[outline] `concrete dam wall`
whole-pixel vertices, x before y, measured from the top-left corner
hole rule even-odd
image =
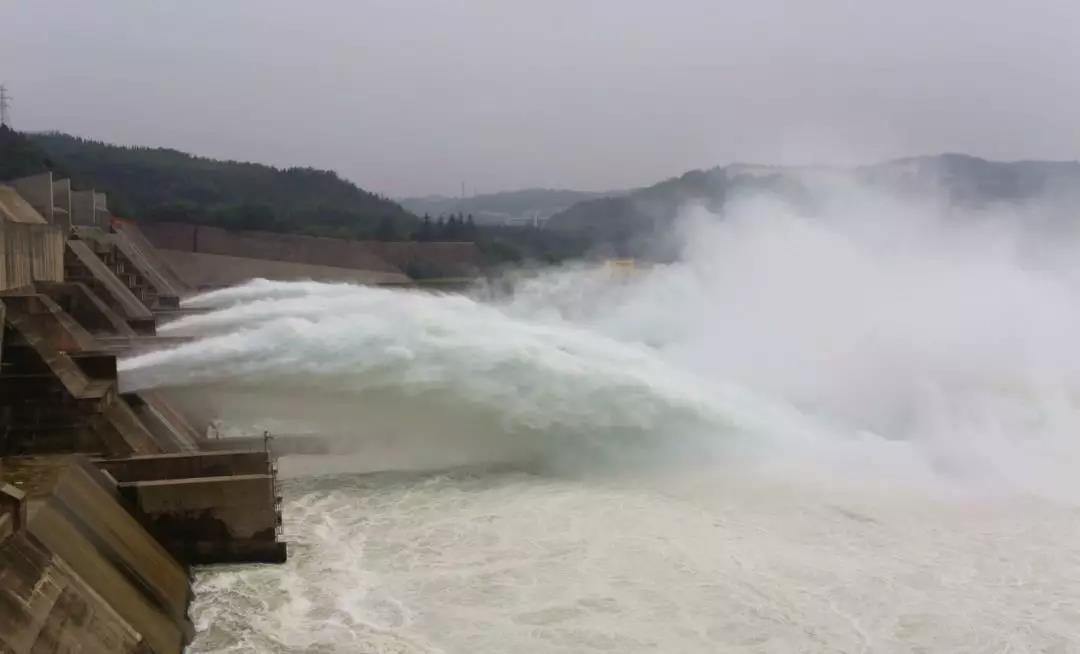
[[[48,222],[14,187],[6,185],[0,185],[0,220],[18,223],[27,223],[44,224]]]
[[[190,565],[229,562],[281,562],[288,552],[279,538],[281,520],[272,454],[265,440],[244,451],[203,451],[206,436],[193,426],[205,420],[184,414],[161,392],[121,393],[115,352],[167,346],[174,341],[155,337],[157,320],[179,310],[180,298],[193,292],[135,225],[113,225],[104,193],[71,190],[70,182],[42,174],[0,185],[0,652],[22,654],[60,652],[139,652],[179,654],[194,635],[186,613],[191,597],[188,573]]]
[[[0,631],[0,642],[12,651],[73,651],[60,646],[66,641],[81,644],[99,642],[103,651],[179,652],[194,633],[185,611],[192,592],[186,571],[119,502],[115,483],[81,456],[7,457],[0,472],[1,480],[24,495],[20,530],[0,544],[0,581],[0,595],[7,600],[0,605],[0,623],[9,627]]]
[[[258,277],[277,280],[305,279],[383,284],[403,284],[411,282],[410,271],[421,268],[444,277],[467,277],[475,275],[479,256],[472,242],[392,242],[348,240],[254,231],[242,231],[180,223],[139,223],[139,229],[165,260],[195,288],[230,285]]]
[[[0,288],[13,288],[32,285],[35,281],[50,282],[63,281],[63,257],[65,237],[61,228],[46,224],[12,222],[0,220]]]
[[[71,184],[69,179],[54,180],[51,171],[40,174],[8,181],[8,187],[0,187],[0,214],[4,214],[3,207],[7,206],[9,219],[18,222],[43,222],[56,225],[68,233],[71,227]],[[11,197],[10,190],[17,194],[17,199]]]

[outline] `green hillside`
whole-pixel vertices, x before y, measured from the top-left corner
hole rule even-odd
[[[71,177],[75,188],[108,192],[110,209],[115,215],[137,219],[196,223],[229,228],[272,231],[355,239],[443,241],[475,241],[484,264],[491,265],[531,261],[554,262],[580,256],[588,250],[589,243],[576,234],[556,233],[529,226],[479,226],[465,213],[418,218],[393,201],[362,189],[333,172],[308,168],[279,168],[253,163],[214,160],[164,148],[118,146],[58,133],[23,134],[4,128],[0,135],[0,180],[53,170],[60,177]]]
[[[1080,212],[1080,163],[1043,161],[995,162],[957,153],[909,158],[856,167],[792,167],[737,164],[705,170],[695,170],[623,196],[582,201],[548,219],[549,231],[575,235],[597,248],[605,246],[623,256],[668,259],[678,256],[679,240],[674,226],[685,207],[700,206],[721,217],[733,199],[759,195],[782,201],[812,216],[819,201],[836,182],[898,198],[935,199],[957,209],[973,209],[1038,202],[1060,208],[1064,214]]]
[[[412,233],[418,220],[398,204],[367,191],[329,171],[306,168],[279,168],[253,163],[214,160],[164,148],[117,146],[58,133],[29,134],[29,138],[50,160],[62,162],[76,187],[108,191],[111,209],[118,215],[136,216],[144,220],[170,220],[236,228],[282,231],[351,238],[388,238]]]
[[[4,125],[0,125],[0,181],[8,180],[52,170],[60,174],[66,172],[41,147],[25,135]]]

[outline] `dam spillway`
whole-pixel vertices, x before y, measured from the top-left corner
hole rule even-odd
[[[112,215],[106,194],[95,189],[73,189],[70,181],[46,173],[0,182],[0,559],[0,650],[18,653],[64,651],[76,646],[95,652],[181,652],[194,635],[186,610],[191,599],[190,566],[248,562],[280,563],[286,559],[276,461],[280,453],[325,453],[319,439],[285,437],[275,446],[259,432],[236,438],[219,438],[210,416],[191,412],[159,390],[126,391],[119,383],[117,357],[183,345],[187,337],[158,333],[161,325],[206,310],[180,305],[184,296],[257,278],[284,280],[303,279],[402,286],[413,282],[402,270],[420,264],[460,271],[472,269],[477,255],[472,243],[393,244],[234,231],[178,223],[142,224]],[[112,542],[104,535],[124,533],[123,542]]]
[[[18,612],[3,616],[17,651],[97,638],[99,652],[167,649],[190,632],[173,611],[169,583],[137,568],[117,575],[87,572],[84,525],[65,526],[56,516],[95,515],[74,500],[92,492],[87,481],[43,472],[78,463],[52,451],[71,437],[144,531],[177,561],[203,552],[198,533],[216,534],[211,519],[175,529],[169,510],[213,510],[223,523],[246,510],[218,503],[238,491],[258,499],[275,472],[234,448],[265,449],[263,437],[204,439],[204,415],[184,405],[183,394],[227,408],[221,433],[262,420],[296,418],[295,434],[339,432],[352,455],[283,460],[282,505],[282,534],[292,546],[285,564],[199,568],[192,578],[192,652],[341,651],[575,651],[896,651],[1070,650],[1076,644],[1076,378],[1077,280],[1051,268],[1026,269],[992,251],[929,259],[925,243],[884,244],[869,234],[771,216],[772,220],[717,224],[720,239],[703,232],[698,257],[633,275],[593,268],[548,270],[488,300],[341,284],[256,282],[190,298],[178,308],[153,306],[154,334],[141,333],[86,283],[43,281],[6,293],[11,390],[37,385],[43,410],[18,413],[22,456],[8,458],[0,531],[18,533],[7,561],[27,560],[4,583]],[[230,536],[239,546],[260,533],[257,510],[254,524],[238,520]],[[807,255],[806,265],[789,266],[792,238]],[[188,487],[201,489],[171,508],[168,493]],[[26,487],[27,470],[42,480]]]
[[[0,650],[20,653],[62,651],[181,653],[194,633],[186,611],[191,598],[190,565],[242,561],[281,562],[287,553],[279,537],[280,516],[273,459],[266,446],[244,451],[202,452],[204,432],[159,393],[122,393],[117,380],[116,352],[166,346],[170,340],[154,337],[159,316],[176,314],[181,296],[190,292],[131,223],[113,229],[103,193],[70,193],[70,184],[45,174],[0,185],[0,452]]]

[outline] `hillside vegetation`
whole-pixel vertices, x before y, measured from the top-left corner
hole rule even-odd
[[[958,154],[908,158],[860,167],[780,167],[737,164],[689,172],[645,188],[598,197],[593,193],[538,189],[484,195],[461,199],[431,197],[403,201],[415,210],[415,214],[388,199],[362,189],[333,172],[306,168],[280,169],[260,164],[213,160],[163,148],[121,147],[57,133],[23,135],[6,128],[0,130],[0,180],[50,170],[72,178],[76,188],[94,188],[108,192],[113,213],[143,220],[162,220],[355,239],[476,242],[484,263],[491,265],[532,261],[552,263],[585,256],[630,256],[666,260],[679,256],[679,242],[675,222],[685,207],[697,204],[722,218],[734,199],[763,194],[810,214],[828,188],[850,183],[879,192],[967,208],[1003,203],[1051,201],[1063,216],[1080,216],[1080,162],[995,162]],[[570,204],[550,217],[542,228],[527,224],[504,224],[510,216],[537,215]]]
[[[598,192],[587,192],[570,190],[535,188],[476,195],[464,198],[435,195],[400,199],[401,206],[418,215],[428,214],[432,216],[461,213],[472,215],[476,223],[482,225],[503,225],[541,223],[551,216],[567,209],[577,203],[601,197],[623,195],[628,191]]]
[[[669,259],[679,254],[674,224],[686,206],[701,206],[721,218],[734,199],[764,194],[797,210],[811,215],[829,189],[857,187],[894,197],[937,203],[941,206],[967,209],[1039,201],[1058,208],[1057,215],[1080,217],[1080,163],[1035,161],[995,162],[957,153],[895,160],[873,165],[846,168],[757,166],[739,164],[689,172],[620,197],[599,198],[581,202],[549,218],[548,230],[574,235],[596,246],[627,256]]]
[[[364,240],[475,241],[484,264],[493,265],[529,261],[556,262],[583,254],[589,246],[578,233],[552,233],[529,226],[482,226],[462,211],[418,217],[391,200],[365,190],[329,171],[298,167],[281,169],[263,164],[215,160],[165,148],[119,146],[54,132],[25,135],[7,129],[0,142],[0,161],[5,165],[0,180],[52,170],[59,176],[71,177],[75,188],[107,191],[112,213],[141,220],[183,222],[237,229],[260,230]]]
[[[0,125],[0,182],[52,170],[63,176],[67,176],[66,171],[55,161],[36,143],[25,135],[12,129],[5,125]]]
[[[108,191],[113,212],[151,220],[167,220],[237,228],[292,232],[351,238],[374,238],[380,229],[405,233],[416,227],[417,219],[396,203],[362,189],[333,172],[311,168],[277,168],[261,164],[208,159],[165,148],[117,146],[57,133],[30,134],[30,139],[53,160],[62,162],[77,187]]]

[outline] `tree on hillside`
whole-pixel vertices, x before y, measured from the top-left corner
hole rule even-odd
[[[420,226],[415,234],[414,239],[418,241],[429,241],[433,240],[433,228],[430,216],[426,213],[423,218]]]
[[[260,203],[246,203],[239,206],[227,215],[225,220],[226,226],[247,230],[262,230],[273,229],[276,220],[274,211],[270,206]]]
[[[54,171],[59,178],[68,176],[46,152],[25,135],[16,131],[5,125],[0,125],[0,181],[9,180],[50,171]]]
[[[395,241],[399,240],[399,236],[397,227],[392,217],[388,216],[384,216],[380,222],[376,230],[375,235],[376,240],[383,241]]]
[[[423,241],[454,240],[475,242],[482,262],[493,265],[516,260],[555,261],[587,252],[589,234],[561,234],[548,231],[478,225],[456,205],[452,213],[441,212],[437,220],[430,215],[419,218],[377,194],[363,190],[332,172],[305,167],[279,168],[251,163],[213,160],[163,148],[116,146],[56,133],[27,135],[5,128],[0,131],[0,180],[53,170],[55,176],[70,177],[76,188],[94,188],[109,193],[109,207],[124,218],[192,223],[235,229],[260,230],[339,238],[398,240],[408,237]],[[417,277],[436,275],[436,270],[413,270]]]
[[[333,172],[306,167],[279,168],[253,163],[213,160],[163,148],[121,147],[56,133],[30,135],[25,138],[51,159],[63,162],[77,187],[102,189],[110,194],[110,206],[123,206],[130,218],[165,219],[226,227],[300,233],[345,238],[371,238],[386,215],[394,219],[396,232],[417,225],[420,221],[397,204],[346,181]],[[45,170],[40,164],[22,175]],[[8,157],[0,156],[0,166],[7,162]]]
[[[444,232],[441,236],[443,240],[455,240],[459,231],[459,223],[458,219],[455,215],[451,214],[446,223]]]

